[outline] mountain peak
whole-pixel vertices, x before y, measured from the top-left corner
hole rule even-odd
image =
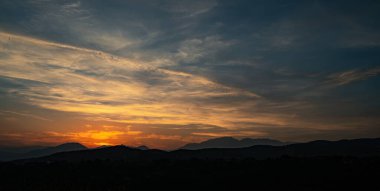
[[[74,148],[83,149],[87,149],[87,147],[79,143],[75,142],[67,142],[69,143],[65,143],[55,146],[55,148]]]
[[[164,151],[152,149],[153,150],[141,150],[120,145],[99,149],[82,150],[78,151],[56,153],[52,155],[39,158],[26,160],[21,162],[30,161],[34,162],[41,161],[77,161],[100,160],[117,160],[140,161],[148,161],[166,159],[180,160],[187,159],[240,159],[253,158],[258,159],[277,158],[285,156],[298,157],[332,156],[380,156],[380,138],[376,139],[363,139],[339,141],[317,141],[305,143],[299,143],[281,146],[272,146],[258,145],[244,148],[222,149],[188,150]]]
[[[135,147],[136,149],[145,150],[149,150],[150,148],[144,145],[140,145],[142,146]]]
[[[246,138],[239,140],[235,138],[231,137],[220,137],[218,138],[211,139],[198,143],[190,143],[180,148],[180,149],[195,150],[209,148],[239,148],[248,147],[256,145],[265,145],[278,146],[285,145],[286,143],[279,141],[265,138],[255,139],[250,138]]]

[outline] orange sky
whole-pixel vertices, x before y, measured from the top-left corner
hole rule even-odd
[[[240,138],[270,138],[292,142],[325,139],[330,140],[379,136],[380,80],[380,43],[377,5],[372,2],[347,4],[339,6],[325,2],[304,1],[296,4],[286,1],[276,3],[248,1],[236,2],[233,7],[229,2],[206,0],[175,3],[168,2],[150,3],[135,1],[98,2],[86,1],[27,1],[20,3],[9,1],[0,2],[0,147],[8,147],[38,145],[55,145],[67,142],[79,142],[90,147],[108,144],[123,144],[133,146],[146,145],[153,148],[174,149],[191,142],[197,142],[217,137],[230,136]]]

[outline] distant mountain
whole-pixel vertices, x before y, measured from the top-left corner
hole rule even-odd
[[[150,148],[144,145],[140,145],[142,146],[135,147],[136,149],[143,150],[149,150]]]
[[[245,148],[206,149],[196,150],[179,150],[172,152],[172,158],[181,159],[195,158],[204,159],[231,159],[254,158],[259,159],[272,158],[276,158],[284,156],[301,157],[335,156],[352,156],[356,157],[369,156],[380,156],[380,137],[375,139],[357,139],[351,140],[329,141],[325,141],[321,140],[304,143],[293,144],[281,146],[258,145]]]
[[[152,149],[148,150],[142,150],[134,148],[130,148],[125,146],[114,146],[105,148],[57,153],[49,156],[39,158],[23,160],[17,162],[39,162],[66,161],[101,160],[123,160],[142,161],[162,159],[177,160],[200,159],[240,159],[253,158],[257,159],[278,158],[283,156],[300,157],[338,156],[351,156],[355,157],[380,156],[380,138],[374,139],[363,139],[332,141],[315,141],[307,143],[302,143],[280,146],[259,145],[243,148],[218,148],[194,150],[178,150],[170,152]]]
[[[23,157],[37,157],[49,155],[60,152],[83,150],[87,149],[88,148],[79,143],[64,143],[66,144],[57,145],[59,146],[49,147],[32,151],[29,152],[24,154]]]
[[[270,139],[255,139],[247,138],[240,140],[230,137],[221,137],[223,138],[218,138],[212,139],[199,143],[191,143],[184,146],[178,149],[195,150],[209,148],[240,148],[249,147],[257,145],[263,145],[280,146],[288,144],[288,143]]]
[[[46,146],[40,146],[36,145],[34,146],[28,146],[12,147],[0,147],[0,151],[2,152],[17,153],[26,153],[31,151],[40,149],[47,148]]]
[[[126,146],[125,147],[137,149],[142,150],[149,150],[150,148],[144,145],[140,145],[142,146],[134,147]],[[103,145],[95,148],[95,149],[99,149],[111,147],[117,146],[115,145],[111,146],[113,145]],[[125,145],[117,145],[119,146],[123,146]]]
[[[116,146],[112,146],[103,148],[82,150],[80,151],[76,151],[56,153],[49,156],[42,157],[38,158],[20,160],[21,162],[26,161],[32,161],[36,162],[47,161],[79,161],[102,160],[121,160],[138,161],[142,161],[160,159],[164,158],[168,152],[154,149],[147,150],[143,150],[135,148],[128,147],[123,145],[118,145]]]
[[[84,150],[88,148],[79,143],[67,143],[56,146],[52,147],[48,147],[37,149],[23,153],[5,152],[0,152],[0,160],[5,161],[9,160],[13,160],[27,158],[32,158],[45,156],[61,152],[73,151]]]
[[[100,146],[92,149],[100,149],[110,147],[112,147],[112,145],[102,145]]]
[[[6,161],[16,159],[18,158],[16,157],[20,155],[17,153],[10,152],[4,151],[0,151],[0,161]]]

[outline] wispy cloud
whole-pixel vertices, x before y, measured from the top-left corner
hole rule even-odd
[[[257,121],[261,118],[252,117],[247,113],[242,113],[245,107],[252,107],[261,97],[250,92],[218,84],[205,78],[187,73],[174,71],[147,66],[140,62],[119,57],[102,52],[55,43],[48,42],[36,39],[4,33],[1,33],[1,47],[9,57],[2,60],[0,75],[8,78],[29,80],[39,82],[44,85],[31,86],[26,89],[14,89],[13,92],[26,98],[30,104],[45,108],[68,112],[76,112],[86,114],[107,116],[109,120],[138,123],[172,123],[176,124],[201,123],[224,125],[230,121]],[[212,98],[225,99],[230,101],[216,104],[209,101]],[[243,104],[239,99],[244,99],[249,102]],[[240,98],[235,101],[229,98]]]
[[[335,86],[340,86],[352,83],[356,81],[365,80],[371,77],[374,77],[380,75],[380,68],[376,67],[378,68],[374,68],[365,70],[351,70],[338,73],[330,74],[325,82],[325,84]]]
[[[17,112],[12,111],[0,110],[0,113],[2,113],[14,115],[30,118],[32,118],[38,120],[47,121],[51,121],[50,119],[43,117],[33,114],[29,113]]]
[[[227,41],[222,39],[218,36],[209,36],[202,39],[197,39],[199,38],[185,40],[182,42],[175,57],[179,62],[185,62],[189,63],[196,62],[205,57],[211,58],[209,57],[211,57],[217,52],[230,46],[235,42],[231,41]]]
[[[59,1],[37,0],[30,1],[2,0],[0,4],[0,31],[0,59],[0,99],[1,116],[0,121],[1,131],[15,135],[24,131],[26,136],[34,136],[24,130],[33,129],[46,134],[28,139],[21,136],[16,140],[45,141],[70,140],[80,133],[87,136],[86,140],[91,141],[90,134],[106,131],[124,133],[108,137],[116,143],[126,139],[133,140],[133,144],[146,143],[162,147],[168,147],[188,141],[198,141],[215,136],[264,136],[304,140],[303,136],[311,138],[329,131],[336,137],[357,133],[356,129],[365,126],[364,134],[370,135],[378,133],[379,103],[379,91],[376,87],[379,74],[379,29],[377,22],[380,18],[378,3],[347,1],[343,7],[335,2],[249,1],[158,1],[99,1],[87,0]],[[116,126],[106,129],[92,127],[87,129],[82,126],[91,122]],[[125,134],[125,126],[142,133],[134,136]],[[62,136],[55,136],[45,132],[59,132]]]

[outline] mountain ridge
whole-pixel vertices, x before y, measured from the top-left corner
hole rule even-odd
[[[4,161],[21,159],[26,158],[32,158],[46,156],[56,153],[70,151],[82,150],[89,149],[83,145],[79,143],[73,142],[67,142],[69,143],[64,143],[56,146],[46,147],[37,149],[22,153],[7,152],[1,151],[0,154],[0,159]]]
[[[198,143],[190,143],[183,146],[178,149],[196,150],[208,148],[241,148],[248,147],[256,145],[264,145],[281,146],[285,145],[290,144],[290,143],[278,141],[278,140],[264,138],[254,139],[250,138],[246,138],[239,140],[235,138],[231,137],[221,137],[219,138],[211,139]]]
[[[225,160],[236,159],[247,159],[249,158],[258,159],[279,158],[284,156],[297,157],[314,157],[337,156],[368,157],[366,156],[380,156],[380,138],[376,138],[372,139],[360,139],[333,141],[314,141],[306,143],[298,143],[281,146],[259,145],[243,148],[212,148],[196,150],[189,150],[181,149],[173,151],[165,151],[156,149],[142,150],[121,145],[97,149],[91,149],[80,151],[73,151],[57,153],[49,156],[31,159],[18,160],[17,162],[25,163],[32,162],[47,162],[62,161],[73,162],[97,160],[115,160],[138,161],[171,160],[187,160],[198,159],[217,160],[221,159]]]

